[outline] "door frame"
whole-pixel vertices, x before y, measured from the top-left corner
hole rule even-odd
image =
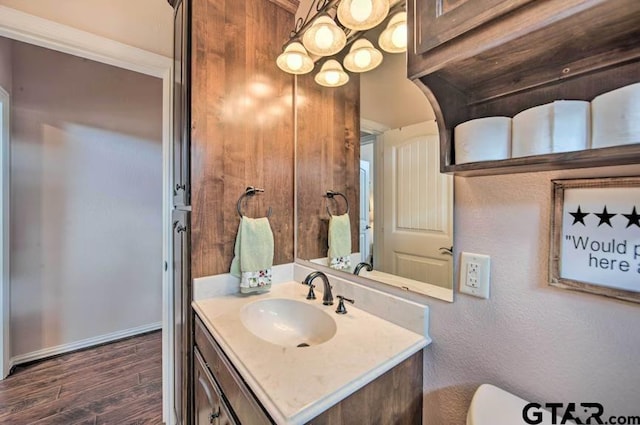
[[[374,215],[373,236],[374,240],[378,245],[374,251],[374,263],[379,261],[378,257],[380,250],[384,248],[384,242],[382,236],[382,225],[384,217],[384,213],[382,208],[375,208],[375,205],[381,206],[384,205],[384,192],[380,182],[384,182],[383,167],[383,133],[391,129],[388,126],[371,120],[360,119],[360,130],[375,134],[374,149],[374,159],[373,170],[370,170],[374,180],[374,189],[373,193],[374,201]]]
[[[0,380],[5,378],[11,369],[10,348],[10,325],[9,321],[10,313],[9,260],[10,200],[10,175],[9,171],[10,157],[10,95],[4,88],[0,86],[0,102],[2,114],[0,132],[0,194],[2,201],[2,205],[0,209],[0,363]]]
[[[168,424],[174,423],[171,416],[173,393],[172,382],[173,370],[171,343],[172,339],[171,290],[172,262],[169,258],[171,251],[171,220],[170,213],[172,197],[171,185],[172,177],[172,145],[171,141],[172,129],[172,99],[173,59],[84,31],[0,5],[0,36],[129,70],[162,79],[162,169],[163,180],[162,213],[162,262],[158,266],[163,268],[162,281],[162,343],[163,421]],[[3,208],[0,208],[0,223],[4,223],[8,218],[9,189],[3,184],[1,190]],[[9,236],[6,227],[2,226],[0,256],[4,261],[8,260],[9,246]],[[12,367],[8,350],[0,350],[3,356],[2,367]],[[5,295],[9,288],[9,281],[2,276],[0,293]],[[3,177],[8,171],[8,158],[3,157],[0,163]],[[2,345],[9,327],[5,320],[0,328]],[[3,306],[7,306],[9,300],[3,296]],[[3,145],[2,152],[6,152]]]
[[[372,262],[368,260],[371,254],[369,232],[370,206],[369,204],[371,195],[370,191],[371,181],[371,163],[368,161],[360,159],[360,173],[361,177],[363,170],[366,177],[365,182],[365,186],[363,189],[362,180],[360,182],[360,197],[359,202],[360,218],[358,223],[360,255],[360,262]],[[364,229],[362,225],[363,219],[363,214],[366,219],[367,224]],[[363,243],[362,237],[359,236],[365,233],[364,244]]]

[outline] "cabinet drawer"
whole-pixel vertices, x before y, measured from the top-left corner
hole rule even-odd
[[[228,401],[235,414],[241,423],[249,425],[267,425],[273,423],[264,411],[244,382],[235,370],[218,345],[211,336],[201,320],[196,315],[195,322],[195,343],[203,358],[206,364],[211,371],[215,380],[220,387],[225,397]]]

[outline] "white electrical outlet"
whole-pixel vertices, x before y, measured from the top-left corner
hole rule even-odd
[[[490,257],[485,255],[461,252],[459,288],[460,292],[487,299],[489,298],[490,276]]]

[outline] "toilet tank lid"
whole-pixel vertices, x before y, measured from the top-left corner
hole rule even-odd
[[[525,424],[523,416],[523,409],[529,402],[518,397],[504,390],[489,384],[482,384],[476,391],[474,395],[468,412],[467,425],[504,425]],[[553,422],[550,412],[540,409],[543,415],[541,424],[561,423],[560,418]]]

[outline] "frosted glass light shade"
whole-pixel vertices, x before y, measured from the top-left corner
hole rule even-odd
[[[306,49],[312,54],[320,56],[329,56],[339,52],[346,45],[346,34],[336,24],[333,19],[326,15],[322,15],[315,20],[310,28],[304,33],[302,41]]]
[[[364,38],[360,38],[354,42],[349,52],[343,62],[346,69],[353,72],[365,72],[374,69],[382,62],[383,56],[381,52],[374,48],[371,42]]]
[[[337,87],[346,84],[349,80],[349,76],[344,71],[340,63],[333,59],[329,59],[323,64],[320,71],[316,75],[314,79],[320,85],[327,87]]]
[[[391,18],[385,30],[381,34],[378,41],[381,48],[388,53],[398,53],[405,52],[407,48],[407,16],[406,12],[399,12]]]
[[[339,4],[337,11],[337,15],[340,22],[346,27],[351,29],[360,31],[369,29],[374,27],[383,21],[386,17],[389,11],[389,0],[342,0]]]
[[[284,71],[291,74],[305,74],[311,72],[314,67],[313,61],[309,56],[303,46],[300,42],[293,42],[286,46],[284,52],[277,57],[277,66]]]

